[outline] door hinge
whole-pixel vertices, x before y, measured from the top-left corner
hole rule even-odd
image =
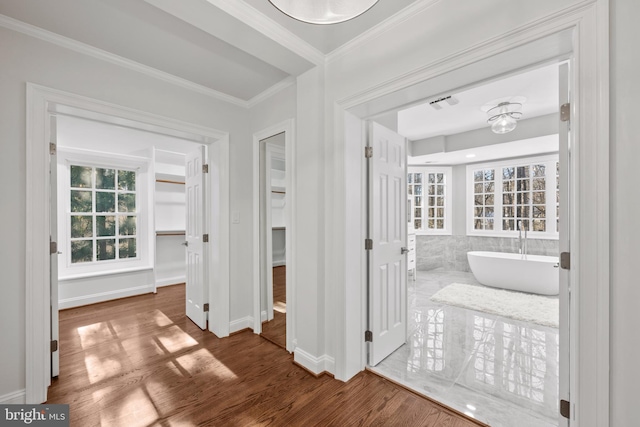
[[[560,414],[565,418],[570,419],[570,402],[565,400],[560,400]]]
[[[57,147],[56,143],[50,142],[49,147],[50,155],[56,155],[57,153]]]
[[[51,353],[52,353],[58,350],[58,341],[56,340],[52,340],[50,343]]]
[[[203,306],[203,311],[205,312],[209,312],[209,303],[205,303]]]
[[[366,332],[365,330],[365,342],[372,342],[373,338],[373,334],[372,331],[367,330]]]
[[[209,241],[209,234],[203,234],[202,240],[204,243],[208,243]]]
[[[570,114],[571,104],[569,103],[564,103],[560,108],[560,119],[563,123],[570,120]]]
[[[202,167],[202,173],[209,173],[209,165],[207,164],[203,164]]]
[[[372,250],[373,248],[373,240],[371,239],[365,239],[365,250]]]
[[[365,147],[365,158],[372,158],[373,154],[373,147]]]
[[[570,268],[570,253],[568,252],[562,252],[560,255],[560,267],[563,269],[569,270]]]
[[[51,241],[50,242],[50,254],[56,254],[58,251],[57,242]]]

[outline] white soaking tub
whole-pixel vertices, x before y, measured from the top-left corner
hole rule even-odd
[[[471,270],[477,280],[484,285],[499,288],[545,295],[557,295],[559,291],[559,278],[558,257],[535,255],[525,255],[509,253],[478,251],[469,251],[467,257]]]

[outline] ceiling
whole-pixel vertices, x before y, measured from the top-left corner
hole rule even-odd
[[[112,55],[153,71],[157,70],[185,85],[242,105],[282,85],[324,61],[325,55],[395,14],[417,0],[382,0],[363,15],[345,23],[323,26],[302,23],[282,14],[267,0],[21,0],[0,0],[0,23],[30,34],[67,46],[70,39],[76,46],[91,47],[103,54]]]

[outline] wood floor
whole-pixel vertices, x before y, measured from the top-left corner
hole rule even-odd
[[[274,310],[274,319],[268,322],[263,322],[261,335],[275,344],[286,349],[286,266],[273,267],[273,288]]]
[[[246,426],[261,425],[284,426],[335,426],[368,425],[467,427],[479,425],[445,408],[418,396],[368,372],[362,372],[345,384],[326,376],[316,378],[292,363],[292,355],[248,330],[222,339],[199,329],[184,316],[184,285],[159,288],[158,295],[151,294],[62,311],[60,315],[60,375],[50,388],[48,403],[70,403],[71,426],[164,426]]]

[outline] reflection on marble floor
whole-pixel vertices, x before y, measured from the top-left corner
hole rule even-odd
[[[558,329],[536,325],[476,311],[431,302],[429,298],[440,289],[452,283],[479,284],[470,272],[418,271],[416,282],[408,281],[408,307],[409,313],[408,342],[371,370],[377,372],[488,424],[494,427],[544,427],[557,426],[559,358],[558,349],[559,340]]]

